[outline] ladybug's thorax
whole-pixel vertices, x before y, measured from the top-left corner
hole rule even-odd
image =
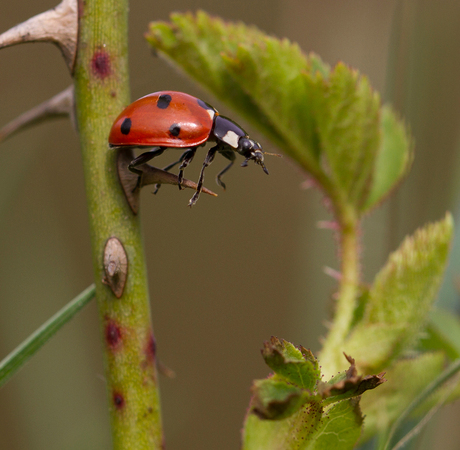
[[[236,150],[239,149],[239,145],[241,137],[247,137],[247,134],[240,126],[230,119],[226,117],[220,115],[216,115],[214,119],[214,124],[213,128],[212,133],[217,142],[222,142],[227,145]]]

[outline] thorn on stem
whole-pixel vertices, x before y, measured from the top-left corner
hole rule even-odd
[[[327,275],[328,275],[339,282],[342,278],[342,273],[334,269],[327,266],[324,266],[323,268],[323,272]]]
[[[73,124],[75,124],[74,115],[74,93],[73,84],[63,91],[19,116],[0,129],[0,142],[1,142],[18,131],[39,123],[47,119],[66,116],[70,116]]]
[[[77,0],[64,0],[54,8],[37,15],[14,27],[0,35],[0,48],[2,48],[26,42],[51,42],[55,44],[59,47],[70,70],[72,73],[76,53],[78,26]]]
[[[148,361],[152,363],[155,361],[156,357],[156,342],[152,332],[150,332],[146,348],[146,356]]]
[[[159,169],[148,164],[143,164],[136,166],[136,170],[142,172],[139,189],[137,186],[139,181],[139,176],[128,169],[128,167],[134,158],[132,148],[128,147],[118,147],[117,166],[118,176],[127,200],[133,213],[137,214],[139,207],[139,200],[140,188],[147,185],[165,184],[178,185],[179,181],[178,176],[166,171]],[[181,186],[197,190],[197,184],[187,179],[182,179]],[[201,192],[214,196],[218,195],[212,191],[203,187]]]
[[[335,221],[318,221],[317,224],[317,228],[320,229],[327,229],[336,231],[340,230],[340,225]]]

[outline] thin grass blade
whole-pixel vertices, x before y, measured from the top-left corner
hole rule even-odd
[[[85,306],[91,300],[95,297],[95,285],[92,284],[49,319],[7,356],[0,362],[0,387],[4,385],[26,362],[32,356],[65,324]]]

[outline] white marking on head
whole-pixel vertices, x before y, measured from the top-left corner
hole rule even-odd
[[[222,137],[222,141],[223,141],[229,145],[234,148],[238,148],[238,143],[241,136],[240,136],[233,131],[229,130],[228,130],[226,134]]]
[[[206,109],[206,110],[209,115],[212,121],[213,120],[214,120],[215,115],[215,111],[212,109]]]

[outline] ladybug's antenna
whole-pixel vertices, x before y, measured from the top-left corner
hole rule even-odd
[[[282,158],[282,155],[281,154],[271,153],[263,151],[263,154],[266,155],[275,156],[281,158]]]

